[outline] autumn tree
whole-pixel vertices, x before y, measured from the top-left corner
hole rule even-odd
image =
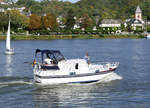
[[[43,24],[44,22],[44,27],[47,29],[52,29],[52,30],[58,27],[58,25],[57,20],[55,15],[51,13],[47,14],[45,17],[44,15],[43,21],[44,19]]]
[[[36,15],[37,14],[32,14],[30,17],[29,25],[29,29],[32,30],[36,30],[41,28],[41,17]]]
[[[82,28],[86,29],[91,27],[93,23],[92,19],[90,18],[88,14],[83,14],[83,16],[81,18],[81,28]]]

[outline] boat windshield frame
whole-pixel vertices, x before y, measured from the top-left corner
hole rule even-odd
[[[45,57],[46,56],[48,58],[52,59],[54,61],[56,62],[54,63],[58,64],[59,61],[64,60],[65,60],[65,59],[62,53],[58,50],[50,50],[46,49],[44,50],[36,49],[35,54],[35,58],[37,58],[37,56],[40,52],[41,56],[41,61],[43,65]]]

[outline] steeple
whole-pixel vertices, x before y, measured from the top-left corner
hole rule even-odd
[[[138,20],[142,20],[142,12],[139,5],[138,5],[136,10],[135,13],[135,19]]]
[[[136,11],[136,13],[142,13],[141,9],[140,8],[138,4]]]

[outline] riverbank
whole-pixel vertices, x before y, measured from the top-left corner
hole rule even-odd
[[[26,36],[24,35],[12,35],[11,38],[13,40],[48,40],[63,39],[115,39],[130,38],[134,39],[145,38],[145,36],[143,35],[39,35],[41,36],[33,35]],[[5,40],[6,38],[6,36],[0,36],[0,40]]]

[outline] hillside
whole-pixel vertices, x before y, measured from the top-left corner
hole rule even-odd
[[[139,4],[143,12],[144,19],[149,19],[150,21],[150,0],[81,0],[76,3],[65,2],[58,0],[40,0],[40,2],[39,2],[35,0],[18,0],[16,4],[12,4],[13,6],[18,7],[25,6],[26,8],[25,12],[26,11],[27,13],[29,10],[33,13],[40,15],[50,12],[56,14],[56,16],[63,15],[65,16],[70,9],[73,10],[74,14],[75,15],[80,17],[81,16],[85,13],[87,13],[92,17],[98,15],[96,16],[100,16],[101,19],[107,18],[124,19],[134,17],[134,13],[137,6]],[[14,0],[10,0],[12,1]]]
[[[137,5],[140,5],[141,8],[143,13],[144,18],[146,19],[146,18],[150,20],[150,0],[81,0],[75,4],[77,11],[77,13],[78,11],[80,15],[81,14],[87,12],[91,17],[96,11],[96,15],[97,13],[102,19],[105,18],[109,18],[124,19],[132,17],[134,17],[134,15]]]

